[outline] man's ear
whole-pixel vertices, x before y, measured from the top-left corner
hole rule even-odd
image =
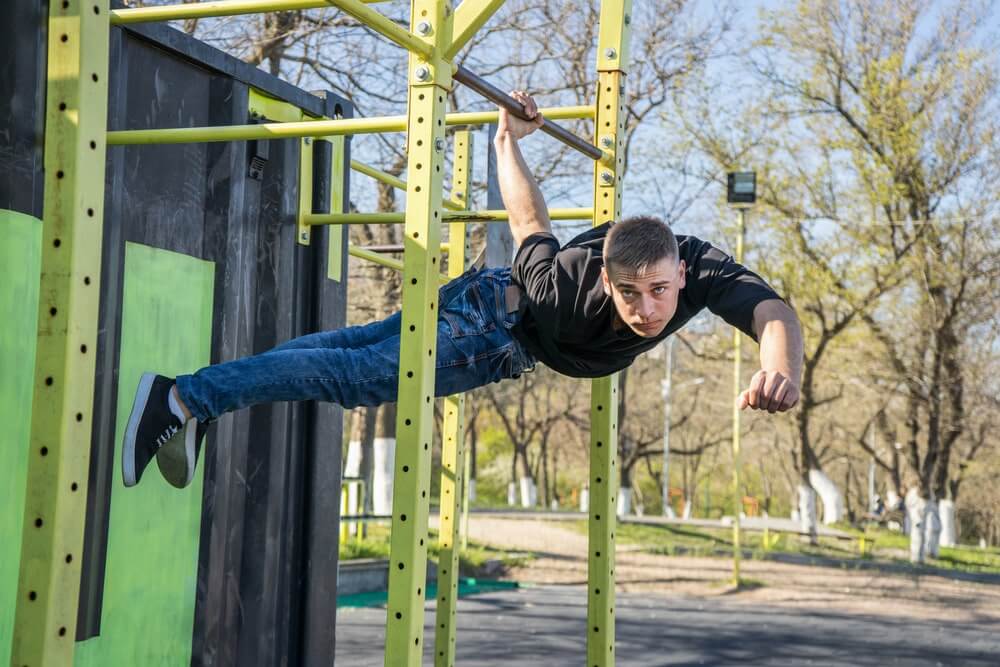
[[[678,281],[679,289],[683,289],[686,284],[686,263],[682,258],[678,264],[679,277]]]
[[[607,273],[606,266],[601,266],[601,279],[603,288],[606,295],[611,296],[612,294],[610,281]]]

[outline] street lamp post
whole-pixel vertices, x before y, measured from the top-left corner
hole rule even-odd
[[[742,388],[741,375],[741,332],[734,328],[734,385],[732,445],[733,449],[733,492],[734,508],[733,531],[733,580],[735,585],[740,586],[741,534],[741,525],[740,516],[742,504],[742,494],[740,488],[741,462],[740,429],[740,412],[737,401]],[[746,227],[746,211],[756,202],[756,172],[730,172],[727,176],[727,203],[738,211],[738,234],[735,261],[742,264]]]

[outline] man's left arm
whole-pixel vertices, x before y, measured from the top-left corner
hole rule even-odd
[[[787,411],[798,403],[800,396],[800,387],[803,357],[803,342],[800,323],[794,311],[784,302],[779,299],[768,299],[756,304],[753,313],[753,330],[759,342],[761,370],[754,375],[748,388],[741,393],[738,399],[739,408],[766,410],[770,413]]]

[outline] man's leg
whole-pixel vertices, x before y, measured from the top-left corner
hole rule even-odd
[[[177,487],[191,482],[204,423],[232,410],[272,401],[315,400],[337,403],[348,408],[364,405],[376,405],[396,399],[399,368],[399,338],[400,318],[398,314],[373,325],[304,336],[262,354],[201,369],[194,374],[177,377],[177,388],[181,402],[196,420],[186,432],[180,471],[167,479]],[[505,282],[488,275],[458,279],[442,290],[439,310],[436,394],[440,396],[461,392],[520,373],[532,360],[510,334],[511,315],[505,312],[502,295]],[[146,376],[141,384],[126,433],[123,468],[127,486],[137,483],[146,464],[185,419],[169,401],[170,379],[150,375],[150,385],[143,394]],[[336,343],[361,347],[314,347],[310,345]]]

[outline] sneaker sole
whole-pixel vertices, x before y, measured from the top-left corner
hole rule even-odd
[[[170,485],[178,489],[186,488],[193,480],[195,464],[195,448],[197,437],[197,422],[190,419],[183,429],[183,435],[184,445],[183,450],[184,458],[182,462],[174,456],[170,442],[166,443],[156,454],[157,462],[161,474]],[[183,468],[183,479],[177,479],[181,476],[177,474],[178,468]]]
[[[126,431],[122,456],[122,469],[124,486],[129,487],[136,485],[135,457],[136,435],[141,417],[147,405],[152,385],[156,377],[155,373],[144,373],[141,378],[137,389]]]

